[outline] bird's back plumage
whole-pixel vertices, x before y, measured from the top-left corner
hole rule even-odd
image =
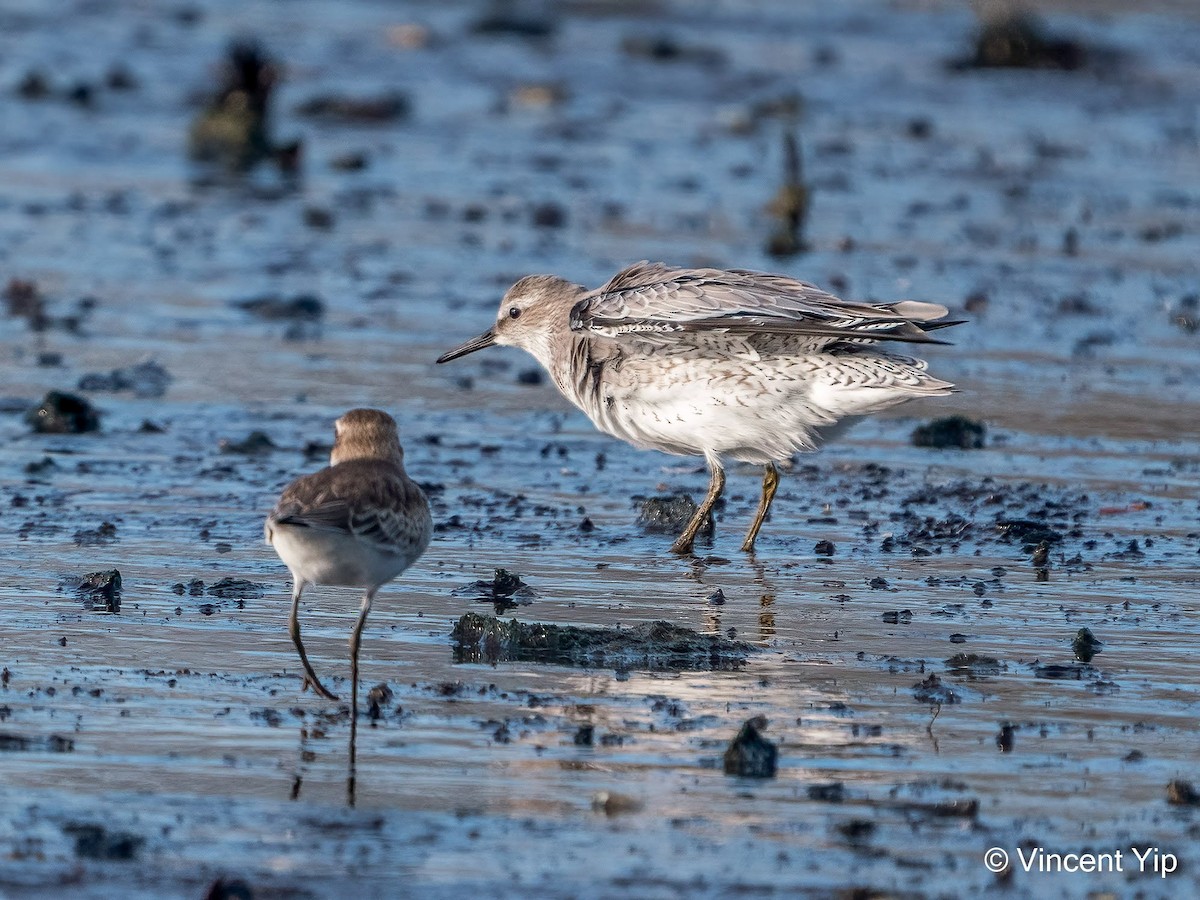
[[[673,342],[683,347],[698,341],[695,336],[716,333],[729,336],[772,335],[797,338],[794,344],[813,349],[838,341],[896,341],[918,343],[939,343],[926,332],[954,323],[938,323],[949,311],[942,305],[918,301],[872,304],[844,301],[808,283],[784,276],[743,270],[683,269],[643,261],[621,271],[602,287],[580,299],[570,310],[570,330],[616,338],[630,337],[663,345]]]

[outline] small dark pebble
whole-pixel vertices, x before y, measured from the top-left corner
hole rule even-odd
[[[224,877],[218,877],[212,882],[202,900],[253,900],[253,891],[247,883],[239,879],[228,879]]]
[[[714,605],[722,605],[726,603],[726,598],[722,589],[718,588],[707,596],[707,603]]]
[[[593,746],[594,742],[594,725],[588,724],[580,725],[573,738],[573,744],[580,746]]]
[[[983,449],[985,441],[986,429],[983,423],[974,421],[962,416],[952,416],[934,420],[929,423],[919,426],[912,432],[911,441],[914,446],[941,449]]]
[[[532,222],[536,227],[549,228],[563,228],[568,220],[566,212],[559,204],[548,202],[534,205],[532,212]]]
[[[474,22],[470,29],[476,34],[485,35],[506,35],[530,38],[548,38],[555,30],[555,22],[549,18],[527,14],[523,15],[518,11],[513,9],[513,4],[504,2],[494,2],[486,13]]]
[[[685,62],[708,66],[720,66],[725,60],[725,54],[720,50],[714,47],[685,45],[680,43],[668,35],[647,36],[641,35],[630,35],[622,40],[621,48],[624,53],[633,57],[639,57],[659,62]]]
[[[581,522],[579,526],[579,530],[584,533],[590,533],[594,531],[596,527],[591,519],[586,516]]]
[[[100,430],[100,414],[87,400],[72,394],[56,391],[48,392],[39,407],[26,414],[26,422],[38,433],[84,433]]]
[[[121,91],[136,90],[139,86],[138,78],[122,63],[116,63],[110,67],[105,76],[105,84],[110,90]]]
[[[369,156],[360,150],[348,150],[344,153],[340,153],[329,161],[329,167],[336,172],[360,172],[372,163]]]
[[[723,761],[725,774],[744,777],[765,778],[775,777],[777,770],[778,747],[766,739],[759,733],[767,728],[768,720],[763,716],[755,716],[744,723],[724,754]]]
[[[38,70],[28,70],[16,87],[17,94],[25,100],[38,100],[43,99],[51,93],[51,87],[48,79],[44,73]]]
[[[1091,662],[1092,658],[1101,651],[1103,645],[1087,627],[1080,628],[1072,641],[1072,649],[1076,657],[1080,662],[1087,663]]]
[[[819,802],[840,803],[845,800],[845,789],[843,784],[839,782],[811,785],[807,787],[806,792],[808,799]]]
[[[813,552],[818,555],[827,556],[834,556],[836,549],[834,543],[827,540],[822,540],[815,545]]]
[[[407,96],[398,92],[389,92],[376,97],[350,97],[334,95],[323,95],[312,98],[299,104],[295,110],[298,115],[330,123],[349,124],[383,124],[406,119],[411,111],[411,102]]]
[[[220,452],[228,454],[238,454],[252,456],[266,455],[278,448],[268,435],[261,431],[255,430],[248,434],[246,438],[239,441],[233,441],[229,439],[221,439],[219,446]]]
[[[543,369],[536,367],[522,369],[517,376],[517,383],[523,385],[534,386],[542,384],[544,380]]]
[[[883,621],[887,624],[906,624],[912,621],[912,614],[910,610],[905,609],[898,611],[887,611],[882,614]]]
[[[870,820],[860,819],[854,819],[847,822],[841,823],[836,826],[838,832],[853,843],[861,842],[870,837],[876,830],[876,824]]]
[[[332,212],[322,207],[309,206],[305,208],[302,215],[304,224],[308,227],[320,230],[328,230],[332,229],[335,223],[335,218]]]
[[[324,317],[324,303],[316,296],[309,294],[300,294],[288,299],[275,295],[265,295],[235,302],[234,306],[260,319],[269,321],[318,322]]]

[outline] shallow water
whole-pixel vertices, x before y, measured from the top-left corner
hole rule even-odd
[[[971,895],[999,883],[982,862],[988,847],[1126,853],[1123,874],[1011,873],[1015,895],[1183,894],[1196,889],[1196,808],[1167,804],[1168,782],[1196,778],[1200,430],[1191,396],[1200,380],[1200,339],[1172,321],[1198,279],[1197,103],[1200,21],[1181,10],[1087,18],[1072,4],[1051,26],[1120,51],[1117,65],[1097,71],[947,73],[942,61],[962,54],[973,19],[956,5],[860,3],[829,9],[784,3],[566,7],[548,41],[471,34],[482,6],[308,2],[274,5],[196,4],[197,19],[134,3],[71,2],[0,14],[0,84],[6,92],[32,67],[63,88],[124,61],[139,83],[130,93],[98,87],[93,107],[4,95],[0,158],[0,275],[35,280],[56,317],[95,297],[77,333],[0,317],[0,392],[9,411],[150,355],[174,377],[161,399],[90,393],[105,416],[99,435],[33,436],[15,411],[0,413],[0,668],[0,733],[28,742],[0,754],[0,895],[198,897],[217,874],[245,879],[257,896],[331,896],[353,877],[358,895],[728,896],[736,892],[826,896],[846,887],[917,896]],[[670,557],[667,538],[638,533],[636,498],[675,488],[701,494],[708,478],[696,462],[636,451],[599,434],[547,384],[519,384],[532,359],[501,349],[437,368],[431,359],[488,326],[506,284],[529,271],[554,271],[589,285],[641,257],[787,271],[859,298],[922,297],[973,311],[930,365],[963,392],[867,422],[787,474],[753,560],[736,551],[757,499],[759,472],[734,466],[714,542],[694,561]],[[366,403],[399,417],[411,474],[428,488],[439,530],[426,558],[380,595],[363,644],[363,687],[387,682],[395,697],[358,735],[356,806],[347,807],[347,714],[304,693],[286,626],[288,574],[261,538],[261,519],[284,482],[321,464],[303,453],[345,409]],[[449,629],[465,610],[491,611],[451,592],[500,566],[519,573],[538,593],[521,620],[616,626],[662,619],[760,647],[741,672],[616,672],[524,663],[454,664]],[[306,140],[304,181],[289,191],[265,169],[244,183],[198,188],[182,151],[187,123],[230,34],[256,32],[286,64],[275,131]],[[815,197],[805,255],[781,262],[762,254],[781,168],[779,119],[753,121],[755,104],[799,91],[806,101],[799,129]],[[305,598],[304,637],[316,669],[344,696],[355,595],[328,589]],[[397,85],[413,94],[412,118],[382,127],[323,125],[296,116],[296,104],[329,90],[364,96]],[[779,776],[766,782],[724,776],[720,756],[739,725],[763,713],[780,748]],[[266,293],[316,293],[327,307],[319,332],[299,341],[231,304]],[[958,411],[988,422],[985,451],[917,450],[908,441],[917,422]],[[627,57],[622,38],[661,33],[726,54],[723,65]],[[1045,582],[996,520],[1040,520],[1059,533]],[[116,567],[125,581],[118,615],[88,610],[71,588],[85,573]],[[92,823],[137,839],[132,861],[81,855],[69,826]],[[225,576],[262,584],[261,595],[239,600],[175,593],[173,585]],[[1138,872],[1129,848],[1156,847],[1181,859],[1170,878]],[[543,109],[510,101],[516,86],[559,83],[567,99]],[[388,28],[420,21],[435,38],[424,50],[395,47]],[[261,458],[221,452],[258,428],[279,448]],[[1075,662],[1070,641],[1086,625],[1104,644],[1089,666]],[[364,171],[332,170],[329,160],[351,150],[367,155]],[[536,203],[559,205],[562,227],[533,225]],[[303,224],[314,205],[334,215],[330,231]],[[585,724],[595,726],[594,747],[574,743]],[[116,540],[88,537],[107,520]]]

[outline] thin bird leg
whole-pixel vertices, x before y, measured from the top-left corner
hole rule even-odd
[[[377,588],[372,587],[367,591],[362,602],[360,613],[350,639],[352,686],[351,722],[351,746],[352,754],[355,748],[358,702],[358,679],[359,667],[358,662],[362,631],[371,608],[374,595]]]
[[[670,548],[672,552],[682,555],[690,555],[693,551],[694,540],[721,494],[725,484],[725,478],[723,469],[718,458],[714,456],[707,459],[711,473],[711,478],[709,490],[704,500],[679,537]]]
[[[316,693],[327,699],[336,701],[338,697],[327,689],[321,684],[308,659],[301,640],[299,619],[298,615],[300,598],[305,584],[302,580],[296,578],[294,586],[289,624],[289,630],[306,673],[303,690],[311,685]]]
[[[741,548],[742,552],[753,553],[756,539],[762,524],[768,512],[779,483],[779,473],[773,463],[768,463],[765,467],[762,488],[762,493],[756,514]]]

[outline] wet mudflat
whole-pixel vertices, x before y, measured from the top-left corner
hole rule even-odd
[[[1200,783],[1196,751],[1200,466],[1193,396],[1200,379],[1198,133],[1200,19],[1171,4],[1091,18],[1082,4],[1053,4],[1049,26],[1095,49],[1075,70],[958,70],[976,21],[958,6],[743,4],[573,4],[503,19],[493,7],[322,3],[158,7],[70,2],[0,15],[0,289],[8,287],[0,317],[0,895],[200,897],[217,876],[244,880],[255,897],[357,895],[678,897],[873,891],[910,896],[970,895],[998,885],[1016,895],[1183,894],[1196,889],[1198,810],[1175,782]],[[713,539],[684,561],[635,524],[644,497],[706,488],[701,464],[634,450],[596,433],[518,353],[498,350],[435,368],[434,357],[490,324],[500,292],[523,273],[549,270],[591,285],[640,257],[787,271],[857,298],[938,300],[970,320],[930,362],[963,393],[871,421],[787,472],[754,559],[736,551],[757,499],[759,471],[733,466]],[[261,539],[261,520],[283,483],[323,464],[333,418],[354,405],[379,405],[398,417],[410,472],[429,493],[438,530],[426,557],[380,595],[363,644],[364,691],[381,684],[359,730],[355,806],[347,805],[348,707],[305,695],[286,625],[288,573]],[[284,67],[273,116],[278,140],[304,142],[298,181],[266,163],[243,179],[201,178],[185,156],[186,137],[230,37],[253,32]],[[749,650],[737,665],[649,665],[647,656],[463,655],[450,635],[466,612],[549,626],[653,634],[658,621]],[[354,594],[325,589],[305,598],[305,645],[330,687],[346,696]],[[768,257],[788,130],[799,135],[811,197],[802,256]],[[24,416],[51,390],[75,392],[99,409],[98,432],[35,434]],[[761,714],[779,754],[773,779],[725,775],[725,750],[746,721]],[[1125,853],[1125,871],[1090,875],[1022,871],[1016,849]],[[953,413],[986,423],[982,450],[913,447],[916,426]],[[465,588],[503,567],[529,586],[501,599]],[[1178,873],[1139,872],[1133,847],[1176,854]],[[992,846],[1012,854],[1013,870],[995,876],[983,863]]]

